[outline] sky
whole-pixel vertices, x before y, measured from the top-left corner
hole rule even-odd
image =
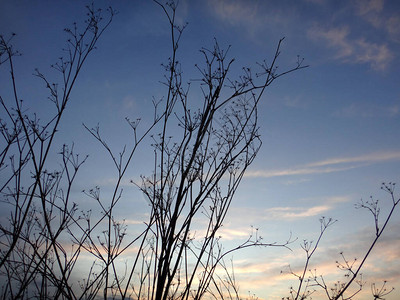
[[[284,272],[289,264],[295,269],[304,264],[304,254],[299,245],[303,239],[316,239],[319,233],[319,217],[324,216],[339,220],[327,232],[311,266],[333,281],[343,280],[342,274],[337,273],[335,261],[340,259],[341,250],[348,258],[361,257],[374,237],[373,219],[367,212],[353,208],[358,200],[373,197],[381,200],[383,219],[390,206],[390,199],[380,188],[381,182],[399,182],[400,160],[400,2],[395,0],[336,1],[322,0],[274,1],[235,1],[221,0],[187,1],[180,0],[176,20],[180,24],[188,23],[183,35],[178,53],[187,82],[199,77],[194,65],[202,60],[199,49],[212,46],[215,37],[223,48],[231,45],[229,55],[235,59],[232,76],[236,77],[242,66],[257,67],[256,63],[272,57],[279,39],[285,37],[278,63],[282,70],[294,65],[299,55],[309,67],[280,78],[266,91],[259,108],[261,137],[263,144],[257,158],[246,174],[235,198],[221,234],[228,247],[246,239],[252,228],[257,228],[265,240],[283,242],[291,234],[299,240],[291,245],[292,251],[279,249],[251,249],[234,255],[235,272],[242,294],[255,295],[261,299],[282,299],[296,279]],[[143,117],[143,124],[148,123],[152,115],[151,97],[160,97],[165,92],[160,82],[163,78],[161,63],[166,62],[170,54],[170,37],[166,19],[160,7],[150,1],[103,1],[96,1],[96,5],[106,7],[111,4],[118,13],[85,66],[74,91],[56,142],[60,145],[73,142],[77,151],[90,155],[78,178],[77,191],[96,185],[106,188],[115,180],[115,173],[105,153],[83,127],[82,122],[91,128],[99,123],[104,135],[115,150],[121,149],[130,140],[129,129],[123,118]],[[45,118],[50,112],[43,83],[31,75],[36,67],[49,76],[56,76],[49,66],[57,60],[65,41],[64,28],[85,16],[84,1],[16,1],[0,0],[0,32],[6,36],[15,31],[14,45],[23,55],[15,60],[21,95],[29,106]],[[397,210],[378,245],[367,260],[364,272],[365,290],[357,299],[370,299],[370,283],[388,280],[388,285],[397,289],[385,299],[400,299],[400,214]],[[147,162],[149,149],[145,147],[138,152],[136,167],[129,171],[125,192],[126,198],[136,197],[134,213],[128,209],[128,200],[121,201],[119,213],[134,225],[146,206],[143,198],[129,183],[129,179],[137,180],[140,174],[152,171]],[[7,75],[3,70],[0,74],[0,93],[5,98],[10,92]],[[91,205],[82,199],[81,207]]]

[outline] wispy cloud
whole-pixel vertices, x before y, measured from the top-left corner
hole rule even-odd
[[[328,211],[334,208],[337,203],[341,203],[350,201],[353,199],[349,196],[336,196],[334,197],[329,197],[324,199],[320,199],[321,204],[309,207],[292,207],[294,206],[286,207],[275,207],[267,209],[263,212],[265,219],[272,220],[289,220],[305,218],[319,216],[324,215]]]
[[[305,259],[305,252],[295,243],[291,245],[293,251],[286,251],[281,248],[268,249],[265,254],[245,257],[239,254],[235,254],[243,259],[234,260],[234,270],[236,278],[242,288],[242,292],[250,291],[255,292],[257,296],[262,297],[268,296],[268,299],[280,299],[285,293],[287,286],[296,285],[296,278],[290,271],[300,275],[304,269]],[[370,246],[375,231],[372,227],[368,226],[363,229],[352,231],[352,227],[343,231],[336,231],[337,234],[327,233],[308,267],[319,275],[323,276],[328,286],[332,286],[339,280],[343,280],[344,272],[337,268],[335,261],[341,261],[340,252],[344,251],[345,258],[351,261],[353,257],[362,258]],[[364,278],[367,285],[375,283],[379,286],[383,280],[388,280],[389,287],[398,285],[400,279],[399,264],[399,248],[400,242],[398,230],[399,223],[397,222],[388,227],[385,235],[370,256],[363,270]],[[311,208],[298,208],[293,214],[289,213],[290,216],[296,216],[300,218],[304,216],[322,212],[334,203],[346,201],[350,198],[347,196],[326,198],[322,205]],[[269,210],[283,215],[294,210],[291,206]],[[369,299],[371,290],[367,289],[360,299]],[[259,295],[258,291],[265,291],[265,286],[268,286],[271,293]],[[319,299],[324,297],[317,292],[313,295]],[[396,300],[400,294],[392,294]],[[223,272],[218,275],[224,276]],[[261,211],[264,216],[265,211]]]
[[[400,43],[400,16],[396,15],[393,16],[387,19],[385,23],[386,29],[392,40],[398,43]]]
[[[384,0],[372,0],[368,1],[362,0],[358,0],[353,3],[355,7],[356,14],[374,27],[380,29],[389,36],[391,40],[396,42],[400,42],[400,17],[396,11],[391,11],[385,10],[385,5]]]
[[[305,218],[315,216],[320,216],[325,212],[331,209],[331,206],[327,205],[319,205],[321,206],[307,207],[277,207],[266,210],[266,213],[270,219],[280,219],[278,220],[286,219]]]
[[[126,225],[141,225],[145,224],[145,221],[143,221],[148,219],[149,218],[143,218],[143,220],[142,219],[138,220],[140,219],[128,219],[124,220],[123,224],[124,223]]]
[[[267,178],[285,176],[307,175],[328,173],[344,171],[369,165],[389,161],[395,161],[400,160],[400,151],[391,151],[389,152],[382,152],[366,154],[358,156],[333,158],[315,162],[300,166],[295,166],[291,168],[276,170],[261,170],[249,171],[244,175],[247,177],[254,177]]]
[[[252,1],[240,0],[236,1],[224,0],[208,0],[207,3],[208,8],[213,15],[220,21],[231,26],[244,30],[248,38],[252,39],[255,42],[260,42],[265,39],[259,37],[261,32],[270,31],[275,32],[279,28],[285,27],[292,21],[287,15],[293,11],[286,9],[284,9],[275,3],[271,3],[268,1]]]
[[[318,42],[322,41],[327,43],[328,47],[335,50],[334,58],[342,61],[346,63],[351,63],[368,64],[375,70],[384,71],[393,59],[394,55],[387,45],[374,43],[367,41],[364,37],[356,38],[350,37],[350,30],[347,26],[328,28],[322,28],[319,24],[309,29],[307,33],[309,38]]]
[[[304,198],[298,199],[299,203],[304,203],[299,206],[285,205],[287,206],[278,206],[266,208],[254,207],[232,207],[230,213],[230,217],[233,221],[225,223],[223,228],[229,229],[228,233],[233,233],[236,235],[227,235],[228,240],[246,237],[251,235],[255,229],[252,226],[249,231],[249,221],[252,224],[263,224],[264,222],[289,221],[301,220],[310,217],[320,217],[327,214],[327,212],[337,208],[337,207],[346,202],[352,202],[355,198],[350,195],[339,195],[337,196],[326,197]],[[262,236],[266,235],[262,229],[257,233]],[[225,240],[226,239],[225,235],[221,234]]]
[[[266,170],[248,171],[245,175],[245,177],[259,177],[266,178],[284,176],[306,175],[317,174],[330,173],[334,172],[345,171],[356,167],[357,166],[335,167],[317,168],[306,166],[301,167],[295,167],[287,169],[275,170]]]
[[[367,1],[363,0],[359,0],[354,2],[357,14],[363,16],[369,17],[371,18],[371,22],[376,22],[376,19],[375,21],[370,17],[376,16],[381,12],[382,12],[384,5],[384,0],[371,0]]]
[[[282,182],[286,185],[295,185],[305,183],[305,182],[309,182],[310,180],[311,179],[303,178],[298,178],[294,179],[288,180],[284,182]]]
[[[326,29],[321,28],[321,26],[315,26],[309,29],[307,33],[309,38],[316,40],[324,40],[327,42],[329,47],[333,47],[337,50],[335,58],[339,58],[348,57],[352,55],[354,51],[353,47],[350,42],[348,38],[350,31],[347,26],[338,27],[334,28]]]
[[[309,106],[309,104],[306,98],[299,95],[295,95],[297,96],[291,96],[283,97],[282,101],[285,106],[289,108],[305,108]]]
[[[394,105],[388,106],[378,105],[358,104],[354,103],[349,105],[334,113],[335,116],[340,117],[349,117],[351,118],[356,117],[369,118],[374,117],[378,117],[389,118],[397,116],[400,114],[400,109],[399,105]]]
[[[130,111],[137,110],[138,108],[137,102],[134,96],[130,95],[126,96],[122,99],[122,104],[124,111]]]
[[[400,151],[393,151],[391,152],[385,152],[373,153],[357,156],[352,157],[334,158],[316,162],[309,164],[309,166],[314,167],[332,165],[347,163],[362,162],[369,163],[373,163],[386,161],[399,160],[400,158]]]
[[[239,24],[245,26],[246,29],[253,33],[260,25],[260,19],[258,15],[258,6],[256,2],[230,1],[220,0],[222,1],[208,1],[208,5],[216,17],[220,20],[224,22],[228,23],[232,25],[237,25]]]
[[[391,52],[386,44],[381,44],[381,45],[374,43],[369,42],[364,39],[366,38],[361,38],[357,40],[353,44],[355,63],[369,63],[374,70],[381,70],[379,71],[385,70],[390,63],[394,59],[394,54]]]
[[[232,229],[224,227],[222,227],[218,232],[218,234],[222,237],[224,241],[229,240],[231,240],[244,239],[249,237],[251,233],[248,228],[244,229],[245,228],[239,229],[241,228],[236,229]]]

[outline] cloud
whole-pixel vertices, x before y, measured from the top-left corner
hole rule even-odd
[[[372,69],[380,71],[385,70],[394,58],[394,54],[390,50],[386,44],[380,44],[369,42],[363,37],[356,39],[350,36],[350,30],[347,26],[337,27],[326,29],[323,28],[319,25],[315,25],[308,30],[307,34],[309,38],[318,42],[326,42],[329,48],[335,49],[334,59],[340,60],[345,63],[369,64]]]
[[[238,1],[226,1],[222,0],[220,1],[209,1],[209,5],[214,9],[214,11],[221,19],[226,20],[232,23],[236,21],[243,21],[248,19],[257,15],[257,5],[253,3],[249,3]]]
[[[248,291],[256,294],[257,297],[266,297],[269,299],[281,299],[284,295],[289,294],[288,286],[298,287],[298,278],[292,273],[299,274],[303,272],[306,260],[304,251],[299,247],[295,247],[292,252],[286,252],[280,249],[275,252],[270,249],[266,251],[266,255],[257,255],[246,258],[233,261],[234,265],[234,272],[236,279],[240,284],[240,292],[245,293]],[[339,251],[335,251],[333,256],[326,253],[325,248],[320,246],[311,260],[306,275],[307,277],[314,274],[323,277],[328,287],[332,287],[339,281],[346,282],[345,273],[337,268],[335,261],[340,259]],[[366,287],[363,296],[359,299],[370,299],[370,290],[367,286],[374,282],[380,287],[383,279],[389,279],[388,287],[398,284],[399,278],[399,273],[396,269],[397,265],[393,267],[385,261],[385,265],[367,264],[363,270]],[[313,298],[320,299],[324,298],[323,290],[317,288]],[[357,247],[357,243],[352,243],[352,247]],[[342,245],[330,245],[336,248]],[[222,278],[224,274],[221,271],[219,274]],[[266,289],[269,294],[264,294]]]
[[[224,241],[227,240],[231,240],[244,239],[249,237],[251,233],[248,228],[244,229],[231,229],[224,227],[223,227],[218,231],[218,235],[219,235],[222,237]]]
[[[370,63],[372,68],[380,71],[385,70],[394,57],[394,55],[389,49],[387,45],[380,45],[373,43],[367,42],[363,37],[355,41],[355,58],[357,63]]]
[[[369,118],[374,117],[389,118],[398,116],[400,112],[400,108],[399,105],[385,106],[381,105],[377,105],[359,104],[354,103],[349,105],[334,113],[335,116],[340,117],[351,117],[349,118],[358,117]]]
[[[220,1],[208,1],[208,5],[216,17],[222,21],[234,25],[240,24],[246,27],[249,31],[254,32],[260,25],[260,19],[258,15],[258,6],[256,2],[228,1],[222,0]]]
[[[331,209],[332,207],[328,205],[320,205],[318,206],[302,208],[304,207],[276,207],[265,210],[269,220],[270,219],[286,219],[305,218],[315,216],[320,216],[325,212]]]
[[[391,151],[393,152],[388,152],[372,153],[353,157],[335,158],[325,160],[309,164],[309,166],[315,167],[316,166],[323,166],[335,164],[351,163],[358,162],[364,162],[368,163],[388,161],[399,160],[400,158],[400,152],[398,151]]]
[[[373,0],[367,1],[363,0],[359,0],[355,2],[354,2],[356,14],[376,28],[380,28],[384,22],[384,17],[382,14],[384,7],[384,0]]]
[[[303,178],[299,178],[299,179],[288,180],[283,183],[286,185],[294,185],[301,184],[307,182],[311,181],[310,180],[310,179]]]
[[[284,251],[279,251],[278,255],[272,259],[267,259],[263,254],[261,257],[256,255],[245,259],[235,260],[233,262],[233,270],[231,270],[229,266],[227,270],[220,269],[215,273],[222,279],[226,278],[226,272],[230,272],[230,276],[234,276],[240,297],[244,299],[248,299],[250,294],[255,293],[258,299],[264,299],[268,296],[268,299],[281,299],[281,297],[277,298],[273,298],[273,293],[277,293],[282,296],[288,293],[287,284],[287,280],[294,279],[293,275],[286,274],[282,274],[281,271],[287,264],[287,262],[290,257]],[[256,297],[250,297],[256,300]],[[268,290],[267,294],[264,293]]]
[[[138,107],[136,99],[131,95],[127,95],[129,96],[125,96],[122,101],[122,104],[124,111],[132,111],[137,110]]]
[[[260,297],[268,297],[268,299],[280,299],[287,291],[288,286],[297,286],[298,279],[290,273],[289,264],[294,273],[301,274],[304,269],[305,261],[305,253],[296,243],[291,245],[293,251],[287,251],[281,248],[267,248],[261,252],[252,251],[259,254],[236,253],[233,261],[235,278],[240,285],[240,292],[245,294],[248,290]],[[328,286],[332,287],[338,281],[346,281],[345,273],[337,268],[335,261],[342,261],[339,252],[344,251],[345,258],[352,262],[354,257],[361,259],[368,249],[374,235],[374,229],[372,225],[359,230],[350,226],[343,231],[333,229],[333,232],[328,232],[312,258],[308,267],[319,276],[322,275]],[[398,286],[400,280],[399,263],[400,254],[399,249],[400,243],[398,227],[400,223],[397,222],[388,227],[382,238],[370,255],[362,271],[366,285],[365,292],[360,299],[370,299],[370,284],[375,283],[380,287],[384,279],[388,281],[387,287]],[[348,199],[347,197],[334,197],[326,200],[321,207],[316,206],[307,212],[323,210],[325,206]],[[281,208],[274,211],[288,212],[293,208]],[[297,210],[300,215],[307,211],[307,208]],[[316,299],[322,299],[324,295],[314,294]],[[398,294],[392,294],[393,299],[398,299]],[[221,270],[218,274],[223,278],[224,274]],[[312,274],[307,272],[307,276]],[[269,294],[264,294],[266,290]]]
[[[344,171],[377,163],[400,160],[400,151],[388,151],[386,152],[380,152],[361,155],[359,156],[335,158],[314,162],[301,166],[296,166],[291,168],[278,170],[257,170],[253,171],[249,170],[244,176],[254,178],[254,177],[267,178],[285,176],[307,175],[328,173]]]
[[[327,212],[332,210],[344,203],[353,201],[354,197],[347,195],[342,196],[325,197],[305,198],[298,199],[299,203],[314,203],[309,206],[305,204],[302,206],[278,206],[266,208],[241,206],[239,207],[232,207],[230,213],[230,221],[226,222],[222,228],[221,232],[224,232],[224,228],[229,228],[228,234],[233,233],[236,235],[230,235],[226,236],[222,234],[224,239],[229,239],[230,240],[239,238],[248,237],[255,232],[250,231],[248,225],[250,221],[253,224],[262,224],[265,222],[273,222],[277,224],[277,222],[301,220],[310,217],[320,217],[327,214]],[[263,236],[270,234],[262,229],[256,233]],[[244,219],[244,211],[246,216]]]
[[[369,1],[359,0],[354,3],[355,11],[358,16],[369,23],[376,28],[383,30],[392,40],[396,42],[400,42],[400,18],[396,12],[385,11],[384,6],[384,0],[371,0]]]
[[[272,220],[270,219],[279,220],[289,220],[319,216],[324,215],[328,211],[334,208],[335,204],[340,203],[351,201],[353,199],[349,196],[336,196],[332,197],[328,197],[324,199],[320,199],[319,203],[320,202],[324,202],[322,204],[310,207],[275,207],[267,209],[263,212],[265,219]]]
[[[384,4],[384,0],[371,0],[367,1],[363,0],[355,2],[358,9],[358,13],[362,15],[372,12],[381,12],[383,8]]]
[[[124,224],[129,225],[141,225],[145,224],[145,221],[143,221],[148,219],[148,217],[146,216],[147,218],[143,218],[143,220],[135,219],[127,219],[123,221]]]
[[[282,99],[283,102],[286,107],[291,108],[305,108],[309,105],[308,104],[304,98],[304,97],[298,95],[296,96],[287,96]]]
[[[325,40],[328,44],[329,47],[334,47],[337,49],[336,58],[348,57],[348,56],[352,55],[353,51],[354,51],[352,46],[348,38],[349,33],[350,31],[348,27],[334,28],[328,29],[324,29],[319,26],[313,26],[307,33],[309,38],[316,40]]]
[[[285,176],[306,175],[317,174],[330,173],[334,172],[345,171],[356,167],[357,166],[338,167],[334,168],[330,167],[324,168],[311,168],[306,166],[304,167],[295,167],[290,169],[274,170],[266,171],[262,170],[254,171],[249,171],[243,176],[248,177],[254,177],[267,178]]]
[[[387,31],[390,36],[394,41],[399,43],[400,41],[400,18],[397,14],[396,16],[393,16],[387,19],[385,26]]]
[[[265,30],[273,32],[287,26],[292,21],[287,15],[293,11],[288,11],[287,7],[283,8],[275,3],[259,1],[250,1],[240,0],[236,1],[224,0],[208,0],[207,5],[210,12],[220,21],[231,26],[238,28],[246,33],[247,37],[256,42],[264,41],[260,38],[260,34],[265,34]]]
[[[362,270],[363,274],[365,275],[364,279],[370,284],[374,282],[378,284],[387,279],[389,287],[400,282],[400,253],[398,250],[400,246],[400,236],[398,230],[400,223],[397,221],[388,226],[371,253],[370,253]],[[343,252],[346,259],[350,259],[357,257],[359,262],[364,256],[370,247],[375,235],[374,226],[365,226],[364,228],[345,234],[340,234],[329,240],[327,247],[328,252],[332,252],[332,254],[338,249]],[[321,259],[323,261],[327,255],[322,252]],[[337,260],[342,261],[339,255]],[[399,299],[395,297],[392,299]]]

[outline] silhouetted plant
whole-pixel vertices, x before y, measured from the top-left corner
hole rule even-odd
[[[102,12],[92,5],[87,7],[87,17],[83,31],[79,31],[76,22],[71,29],[65,29],[68,39],[64,54],[52,68],[61,73],[61,83],[52,83],[38,70],[33,74],[43,80],[49,93],[49,99],[56,108],[56,113],[43,122],[35,113],[30,114],[19,94],[19,89],[15,74],[14,57],[20,54],[11,45],[13,34],[10,39],[0,35],[0,66],[8,65],[12,94],[13,98],[7,99],[0,98],[0,103],[5,113],[1,120],[0,131],[5,142],[0,154],[1,183],[0,188],[2,199],[10,208],[9,223],[0,225],[0,274],[2,282],[2,299],[25,299],[35,297],[42,299],[49,298],[61,298],[72,299],[77,298],[73,288],[74,283],[69,279],[83,247],[81,243],[76,249],[66,249],[63,243],[69,234],[76,235],[71,230],[77,223],[81,217],[77,216],[77,204],[70,199],[71,190],[75,177],[85,158],[81,159],[73,152],[73,147],[63,146],[59,154],[61,158],[60,170],[50,171],[48,161],[54,150],[54,140],[78,76],[89,55],[94,49],[99,39],[112,20],[115,11],[108,9],[109,17],[103,21]]]
[[[297,288],[290,287],[290,299],[307,299],[316,291],[315,287],[321,289],[329,300],[348,299],[353,299],[363,288],[365,283],[360,272],[369,256],[388,224],[396,208],[400,204],[400,199],[396,199],[394,192],[395,188],[395,183],[382,183],[381,189],[390,195],[391,207],[389,212],[381,224],[379,219],[380,211],[379,200],[374,200],[371,195],[369,202],[361,200],[356,205],[356,209],[365,209],[369,211],[373,217],[374,221],[375,237],[371,244],[365,253],[361,260],[355,259],[351,261],[346,258],[343,252],[340,252],[341,260],[336,261],[337,268],[345,272],[344,281],[339,280],[331,285],[327,283],[322,275],[318,275],[316,270],[311,270],[309,267],[310,261],[317,248],[326,229],[337,221],[330,219],[326,220],[325,218],[321,218],[321,230],[317,240],[312,248],[312,241],[305,240],[301,246],[306,254],[306,261],[302,273],[299,275],[295,273],[289,268],[289,272],[299,279],[299,283]],[[380,289],[376,288],[375,282],[371,284],[371,289],[374,299],[383,299],[382,297],[391,293],[394,289],[386,289],[386,280]],[[350,286],[355,289],[350,291]],[[309,271],[309,276],[306,275]]]
[[[222,246],[219,231],[227,214],[236,191],[247,169],[253,162],[261,146],[258,125],[257,107],[265,91],[277,78],[305,67],[301,58],[290,70],[278,71],[277,64],[283,39],[279,41],[272,59],[258,64],[258,73],[246,67],[236,80],[231,77],[230,70],[234,60],[229,57],[229,49],[222,49],[216,40],[211,48],[201,48],[204,63],[195,65],[200,77],[186,85],[178,58],[178,48],[185,26],[178,26],[175,21],[177,5],[173,0],[165,4],[155,1],[166,14],[172,39],[170,59],[163,66],[165,73],[165,97],[154,101],[154,115],[150,125],[143,128],[140,119],[126,121],[132,130],[133,144],[116,154],[101,133],[100,127],[85,127],[108,154],[116,170],[115,183],[111,197],[104,196],[98,186],[83,191],[83,195],[97,202],[100,214],[82,210],[71,198],[71,192],[77,173],[87,159],[75,153],[73,146],[63,145],[60,151],[60,169],[50,171],[49,157],[54,154],[54,140],[78,76],[88,56],[94,50],[98,40],[110,24],[115,14],[113,9],[108,9],[108,18],[103,20],[103,12],[92,5],[87,7],[89,14],[82,32],[76,24],[65,31],[69,37],[64,55],[53,68],[61,73],[61,83],[54,83],[38,70],[34,74],[43,81],[49,93],[49,99],[57,112],[43,123],[34,113],[29,115],[18,92],[13,59],[19,54],[12,46],[12,38],[0,37],[0,65],[8,64],[13,99],[0,99],[5,114],[0,123],[0,129],[5,145],[0,154],[1,188],[2,200],[10,207],[9,224],[0,225],[0,276],[2,283],[2,297],[13,299],[95,299],[101,295],[105,299],[199,299],[207,295],[217,299],[240,299],[233,264],[227,266],[226,261],[230,253],[250,247],[287,247],[294,240],[290,237],[281,243],[265,243],[256,228],[239,246],[227,250]],[[325,230],[335,222],[331,219],[321,218],[321,231],[316,244],[306,241],[301,245],[306,254],[306,262],[300,276],[290,270],[299,280],[299,287],[290,289],[291,299],[307,299],[314,293],[310,288],[318,286],[325,291],[329,299],[347,299],[343,295],[354,282],[362,288],[362,281],[358,281],[359,271],[384,230],[398,202],[393,195],[394,183],[383,187],[393,198],[393,208],[381,228],[378,221],[379,207],[377,202],[361,202],[360,207],[370,209],[375,219],[376,239],[357,268],[343,257],[344,263],[338,265],[347,272],[348,281],[329,290],[323,278],[316,275],[306,277],[312,257],[318,247]],[[141,182],[132,182],[144,194],[149,206],[149,213],[140,233],[132,237],[128,235],[127,225],[114,212],[123,195],[122,184],[128,169],[134,167],[134,155],[141,145],[150,138],[153,155],[151,174],[141,176]],[[203,101],[194,103],[190,98],[189,88],[196,84],[203,96]],[[377,300],[391,292],[383,284],[382,288],[371,287],[374,296]],[[91,265],[85,276],[78,272],[77,265],[83,261],[90,261]],[[196,224],[206,224],[199,229],[201,237],[196,234]],[[249,294],[249,299],[257,299],[255,295]],[[121,259],[126,263],[121,268]]]
[[[237,81],[228,77],[233,60],[228,58],[228,50],[222,50],[216,40],[212,49],[204,48],[200,50],[204,58],[204,66],[196,65],[200,78],[192,83],[199,82],[204,101],[197,106],[189,98],[189,85],[183,84],[183,76],[178,59],[178,47],[184,28],[175,24],[176,5],[172,2],[164,5],[156,1],[164,11],[170,26],[172,41],[172,53],[167,63],[163,65],[166,73],[164,84],[166,91],[165,98],[154,102],[154,124],[139,138],[137,131],[138,122],[128,121],[134,133],[134,145],[129,152],[125,148],[116,156],[101,135],[98,127],[88,130],[104,147],[109,154],[118,172],[117,181],[109,207],[103,213],[109,224],[103,244],[109,256],[103,260],[106,275],[104,297],[116,292],[123,298],[128,297],[165,300],[170,298],[187,299],[192,298],[199,299],[213,287],[216,295],[221,296],[232,288],[233,281],[228,285],[218,285],[214,275],[217,268],[225,268],[223,257],[231,252],[252,246],[286,246],[289,241],[280,244],[263,242],[260,236],[252,236],[236,248],[226,251],[221,247],[218,231],[222,225],[234,195],[247,168],[253,161],[261,144],[258,132],[257,105],[266,88],[278,77],[302,68],[301,61],[290,70],[278,74],[276,63],[280,53],[281,39],[270,64],[264,62],[260,65],[260,72],[253,76],[250,68],[245,68]],[[150,204],[150,216],[142,233],[127,245],[137,245],[136,257],[127,268],[127,273],[121,276],[115,271],[114,258],[122,253],[115,249],[117,242],[110,242],[117,237],[111,229],[115,224],[111,212],[121,195],[120,185],[137,146],[150,133],[154,155],[154,169],[151,176],[142,176],[142,184],[136,183]],[[193,230],[194,223],[202,221],[206,224],[202,239],[197,238]],[[101,204],[101,198],[95,197]]]

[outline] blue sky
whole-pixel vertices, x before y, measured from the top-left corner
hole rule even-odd
[[[283,69],[293,66],[299,54],[310,67],[279,79],[268,89],[260,105],[260,122],[263,145],[258,157],[243,180],[222,234],[228,245],[244,239],[251,230],[250,225],[257,227],[266,240],[283,241],[291,231],[295,237],[314,239],[319,233],[319,216],[333,217],[339,221],[328,231],[314,265],[327,276],[336,271],[335,261],[339,259],[339,252],[343,251],[351,257],[361,255],[373,237],[373,219],[366,212],[354,210],[354,205],[360,198],[367,199],[371,194],[382,200],[383,214],[390,204],[388,197],[378,189],[382,181],[399,182],[400,152],[400,2],[394,0],[346,1],[311,0],[287,1],[210,1],[179,1],[178,22],[187,22],[179,52],[186,81],[198,78],[194,64],[201,61],[200,48],[211,46],[215,37],[224,48],[231,44],[230,56],[236,59],[232,75],[236,77],[242,66],[256,67],[256,62],[271,58],[279,39],[285,37],[279,64]],[[123,117],[142,117],[144,126],[152,114],[151,98],[163,96],[161,63],[165,62],[170,54],[169,33],[166,20],[160,8],[151,1],[95,1],[100,6],[112,5],[119,13],[99,44],[80,77],[57,139],[58,144],[73,142],[79,152],[91,155],[79,178],[76,196],[83,197],[77,192],[96,184],[107,188],[114,180],[110,162],[105,159],[105,154],[83,128],[82,122],[91,127],[99,123],[107,139],[117,152],[129,141],[129,131]],[[17,33],[13,43],[23,54],[16,63],[21,96],[32,109],[39,108],[43,117],[48,114],[45,90],[42,83],[31,75],[36,67],[49,76],[54,76],[49,66],[56,61],[64,44],[63,28],[84,16],[84,1],[3,1],[0,16],[0,30],[2,34]],[[290,285],[290,277],[279,273],[289,264],[295,267],[302,264],[300,247],[295,242],[293,252],[270,249],[257,249],[235,255],[236,271],[243,294],[249,290],[264,299],[280,299]],[[367,263],[364,273],[368,281],[365,291],[369,295],[369,282],[385,279],[398,289],[386,299],[398,299],[400,295],[400,215],[397,211],[383,239],[382,246],[378,246]],[[135,215],[127,213],[128,202],[122,202],[120,214],[132,223],[144,213],[145,202],[129,182],[152,169],[145,163],[149,153],[145,146],[138,154],[136,166],[129,173],[126,184],[126,198],[137,197]],[[0,76],[0,91],[4,98],[9,92],[4,71]],[[193,93],[192,98],[198,101],[200,95]],[[82,199],[81,206],[90,205]]]

